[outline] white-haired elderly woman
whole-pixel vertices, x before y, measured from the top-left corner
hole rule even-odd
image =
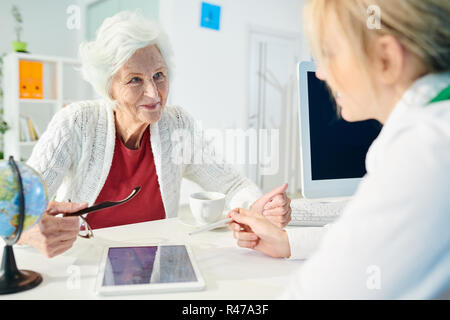
[[[171,137],[172,133],[184,130],[188,135],[199,134],[192,118],[180,107],[166,106],[171,72],[170,51],[166,37],[157,24],[146,19],[140,13],[122,12],[105,20],[98,31],[96,40],[80,45],[80,54],[83,76],[103,98],[99,100],[73,103],[57,112],[34,149],[28,163],[41,174],[47,185],[50,198],[56,197],[39,223],[22,236],[19,243],[32,245],[49,257],[60,254],[71,247],[80,229],[79,218],[55,216],[59,213],[68,213],[105,200],[119,200],[127,197],[135,186],[142,186],[141,190],[132,201],[117,207],[103,210],[86,217],[88,225],[93,229],[174,217],[178,214],[181,181],[184,177],[197,183],[206,190],[225,193],[228,208],[251,206],[275,224],[283,227],[290,221],[290,200],[286,195],[286,184],[263,196],[256,185],[229,166],[220,164],[206,145],[197,145],[195,151],[203,153],[203,164],[181,163],[172,158],[175,147]],[[194,136],[194,141],[202,141]]]

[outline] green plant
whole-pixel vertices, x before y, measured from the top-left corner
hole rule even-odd
[[[3,55],[1,55],[0,58],[0,98],[1,100],[3,96],[3,85],[2,87],[3,83],[2,81],[3,75]],[[2,104],[2,102],[0,99],[0,108]]]
[[[3,146],[3,135],[6,131],[10,129],[10,128],[7,122],[3,120],[3,109],[0,109],[0,140],[1,138],[0,144],[1,148],[0,149],[0,159],[4,159]]]
[[[15,5],[13,5],[11,11],[14,18],[16,22],[16,25],[14,29],[16,34],[17,40],[19,42],[21,42],[20,37],[21,33],[23,30],[22,24],[23,22],[21,14],[17,6]]]
[[[3,115],[3,109],[0,109],[0,135],[3,135],[6,131],[10,129],[10,128],[9,124],[5,121],[4,122]]]
[[[1,138],[0,145],[0,159],[4,159],[3,150],[3,135],[6,131],[10,129],[10,127],[6,121],[4,121],[3,116],[3,58],[6,54],[4,53],[0,55],[0,140]]]
[[[0,56],[0,110],[3,102],[3,80],[2,82],[3,76],[3,59],[6,54],[4,53],[3,52]]]

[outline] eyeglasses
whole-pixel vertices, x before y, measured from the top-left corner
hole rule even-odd
[[[102,202],[90,207],[80,210],[76,212],[64,214],[65,217],[74,216],[78,216],[82,221],[80,228],[79,237],[88,239],[93,237],[93,230],[89,224],[86,219],[87,214],[107,208],[115,206],[126,203],[137,195],[141,188],[142,187],[138,186],[133,189],[129,196],[122,200],[118,201],[108,201]],[[70,198],[67,202],[71,202]]]
[[[80,226],[80,232],[79,230],[78,236],[82,238],[89,239],[94,237],[93,230],[89,224],[84,216],[81,215],[78,217],[82,220]],[[69,204],[71,200],[72,199],[68,199]],[[69,216],[67,215],[66,215],[64,216]]]
[[[81,216],[80,215],[80,220],[81,218],[82,222],[80,226],[80,231],[78,235],[79,237],[89,239],[94,237],[93,230],[90,226],[85,217]]]

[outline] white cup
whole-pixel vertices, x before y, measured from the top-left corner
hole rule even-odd
[[[219,220],[223,217],[223,213],[225,205],[225,195],[221,193],[215,192],[199,192],[191,195],[190,198],[190,208],[193,216],[197,223],[202,225],[207,224],[213,223]]]

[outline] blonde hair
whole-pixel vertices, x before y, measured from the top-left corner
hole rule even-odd
[[[393,36],[410,52],[416,55],[423,63],[427,73],[438,73],[450,70],[450,0],[444,0],[320,0],[309,0],[304,11],[305,29],[312,53],[319,64],[326,64],[326,54],[323,47],[326,18],[329,9],[336,15],[340,30],[343,34],[345,40],[350,43],[359,62],[364,70],[370,57],[370,47],[371,40],[380,35],[388,34]],[[368,9],[375,6],[381,14],[380,28],[369,28],[367,24],[369,17]]]

